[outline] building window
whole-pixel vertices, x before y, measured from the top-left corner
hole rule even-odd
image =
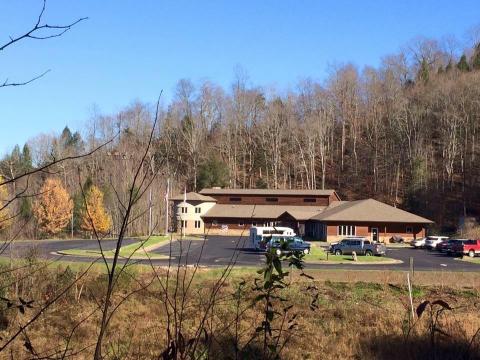
[[[410,234],[413,233],[413,229],[410,225],[409,227],[406,227],[406,233]]]
[[[278,202],[278,198],[274,197],[267,197],[266,200],[268,202]]]
[[[342,225],[338,226],[338,235],[343,236],[355,236],[356,234],[356,227],[351,225]]]
[[[312,203],[316,202],[316,198],[304,198],[303,201],[305,202]]]
[[[256,227],[257,225],[257,223],[256,222],[252,222],[252,226]]]
[[[201,213],[201,208],[199,207],[195,207],[195,213],[198,213],[196,214]]]
[[[243,227],[244,225],[244,221],[239,221],[238,224],[239,227]]]
[[[196,220],[195,223],[195,229],[200,229],[201,227],[201,222],[198,220]]]
[[[181,224],[182,228],[187,228],[187,221],[185,220],[181,220]]]
[[[217,220],[213,220],[212,222],[213,223],[211,224],[216,226],[218,223],[218,221]]]
[[[181,207],[181,212],[182,214],[186,214],[188,209],[187,207]]]
[[[232,202],[239,202],[243,199],[240,197],[231,197],[228,199]]]

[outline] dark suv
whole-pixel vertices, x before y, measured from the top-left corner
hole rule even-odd
[[[306,254],[310,253],[310,244],[304,241],[300,237],[294,236],[296,237],[273,237],[267,245],[267,250],[275,249],[275,253],[279,256],[283,254],[290,254],[294,252],[302,252]]]
[[[330,252],[336,255],[352,254],[353,251],[358,255],[364,255],[368,256],[379,255],[386,255],[386,245],[379,243],[374,243],[364,238],[348,238],[340,241],[340,242],[332,244],[330,248]]]

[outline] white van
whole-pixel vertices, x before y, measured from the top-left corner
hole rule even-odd
[[[265,246],[266,241],[264,241],[267,237],[268,239],[274,236],[283,236],[292,237],[296,235],[293,229],[286,227],[250,227],[250,242],[255,249],[258,250]]]

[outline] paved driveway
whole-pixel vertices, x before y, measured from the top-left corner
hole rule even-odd
[[[178,260],[181,252],[183,261],[187,260],[188,263],[193,263],[199,259],[201,264],[206,265],[226,265],[232,259],[236,259],[236,263],[240,265],[260,265],[263,260],[263,255],[249,248],[248,238],[241,238],[222,236],[209,236],[206,242],[200,241],[193,241],[183,245],[181,249],[178,243],[173,243],[171,247],[168,244],[154,251],[166,255],[170,254]],[[415,270],[430,271],[480,271],[480,264],[474,264],[458,260],[452,257],[449,257],[437,252],[419,249],[407,248],[389,248],[387,256],[404,262],[399,264],[359,265],[340,264],[336,265],[324,264],[308,264],[308,268],[333,268],[367,270],[379,269],[398,270],[408,270],[410,266],[410,257],[413,258],[413,262]]]
[[[152,251],[158,254],[171,255],[171,263],[193,264],[197,262],[205,266],[224,266],[232,261],[241,266],[260,266],[263,260],[263,255],[250,248],[246,237],[210,236],[206,241],[198,240],[186,240],[181,243],[175,241]],[[359,265],[341,264],[330,265],[324,264],[308,264],[307,268],[333,269],[331,268],[365,270],[408,270],[410,258],[412,256],[415,269],[423,271],[480,271],[480,265],[457,260],[432,251],[408,248],[394,248],[388,250],[388,256],[395,259],[402,260],[402,264]],[[12,250],[13,254],[23,255],[30,247],[35,246],[42,257],[49,258],[61,258],[54,252],[69,249],[75,248],[86,249],[98,249],[98,243],[93,240],[73,240],[51,241],[46,240],[42,241],[24,241],[15,243]],[[71,256],[63,256],[63,260],[86,262],[93,260],[88,258]],[[114,248],[115,241],[103,240],[102,244],[106,250]],[[167,265],[169,260],[154,260],[154,265]],[[133,243],[138,240],[126,239],[125,244]],[[9,256],[8,248],[1,256]],[[140,263],[148,263],[148,261],[136,261]]]

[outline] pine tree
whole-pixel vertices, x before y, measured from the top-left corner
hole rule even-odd
[[[480,70],[480,43],[476,45],[474,53],[472,60],[472,68],[476,70]]]
[[[10,210],[8,206],[9,197],[8,190],[6,185],[2,185],[4,186],[0,186],[0,231],[6,229],[11,223],[11,215]],[[1,184],[4,180],[2,176],[0,176],[0,182]]]
[[[427,62],[424,58],[420,64],[420,68],[418,73],[417,76],[420,79],[425,83],[427,83],[429,79],[429,67]]]
[[[463,54],[460,59],[460,60],[457,65],[457,67],[460,71],[465,72],[469,71],[470,69],[468,64],[467,59],[465,54]]]
[[[32,170],[33,166],[30,148],[27,144],[25,144],[22,149],[21,162],[22,171],[25,172]]]
[[[205,161],[199,168],[197,178],[197,187],[201,189],[202,188],[215,187],[213,186],[224,187],[228,184],[228,169],[225,163],[215,157],[213,157]]]
[[[448,73],[453,67],[452,60],[450,59],[445,69],[445,73],[446,72]]]
[[[40,231],[50,235],[54,235],[60,232],[70,223],[73,206],[72,200],[59,179],[53,178],[49,178],[44,183],[40,191],[40,194],[34,203],[33,208],[33,212],[39,226]]]
[[[85,195],[85,201],[86,205],[83,211],[82,216],[82,222],[81,226],[83,230],[91,232],[95,231],[98,233],[107,233],[111,229],[112,221],[110,215],[106,211],[104,205],[104,196],[100,189],[96,186],[92,185],[89,189]]]

